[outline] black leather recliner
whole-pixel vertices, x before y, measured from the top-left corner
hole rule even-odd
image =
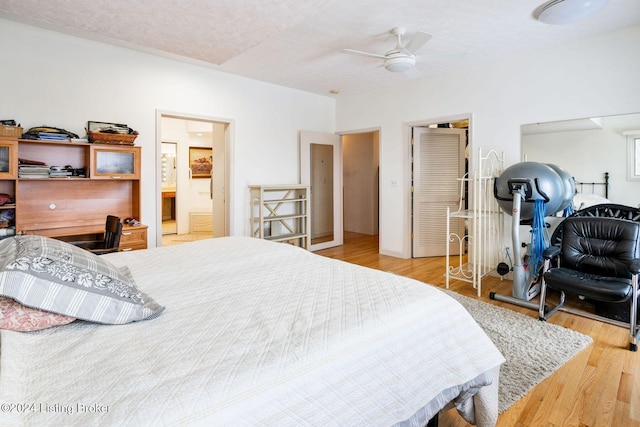
[[[618,218],[584,217],[568,217],[560,224],[562,236],[559,246],[552,246],[544,252],[545,266],[542,274],[539,313],[540,320],[546,320],[560,309],[615,324],[621,323],[594,314],[579,312],[564,308],[565,293],[576,295],[592,301],[599,301],[609,303],[627,303],[630,309],[630,350],[637,351],[637,345],[640,328],[638,324],[638,277],[640,273],[640,223]],[[560,291],[560,303],[549,311],[546,296],[548,288]]]

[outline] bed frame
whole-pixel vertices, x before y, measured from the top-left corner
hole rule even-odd
[[[604,180],[601,182],[583,182],[575,181],[576,189],[576,193],[585,193],[585,186],[587,189],[591,188],[591,194],[596,194],[596,189],[603,187],[604,197],[608,199],[609,193],[609,172],[604,172]]]

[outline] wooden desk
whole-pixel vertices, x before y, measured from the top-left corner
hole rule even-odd
[[[147,249],[147,232],[148,226],[142,224],[134,226],[123,224],[119,247],[119,251],[128,251],[142,249]],[[104,225],[101,229],[94,227],[93,229],[71,230],[60,229],[55,232],[48,233],[48,237],[52,237],[67,242],[79,241],[102,240],[104,237]]]

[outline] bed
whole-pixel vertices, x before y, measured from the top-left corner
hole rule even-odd
[[[80,263],[83,270],[104,263],[110,275],[122,274],[135,290],[137,309],[122,308],[112,316],[123,324],[110,324],[106,317],[90,318],[109,312],[100,301],[87,315],[76,302],[71,312],[57,309],[58,315],[80,320],[31,332],[0,330],[0,425],[128,425],[313,426],[342,425],[359,426],[424,425],[444,407],[454,405],[468,422],[482,426],[494,425],[497,418],[498,375],[503,356],[462,306],[437,288],[415,280],[330,259],[290,245],[246,237],[225,237],[159,248],[94,257]],[[18,246],[34,251],[46,246],[47,255],[38,254],[38,261],[57,257],[72,264],[81,251],[49,238],[19,236],[19,243],[0,241],[0,263],[5,263],[0,278],[0,294],[16,297],[17,282],[27,281],[25,262],[8,262]],[[44,296],[49,308],[57,304]]]

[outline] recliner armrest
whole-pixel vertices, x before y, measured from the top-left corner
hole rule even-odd
[[[550,246],[550,247],[544,250],[542,255],[544,259],[551,259],[557,257],[561,252],[561,248],[558,246]]]
[[[629,269],[632,274],[640,274],[640,258],[637,258],[632,260],[629,266]]]

